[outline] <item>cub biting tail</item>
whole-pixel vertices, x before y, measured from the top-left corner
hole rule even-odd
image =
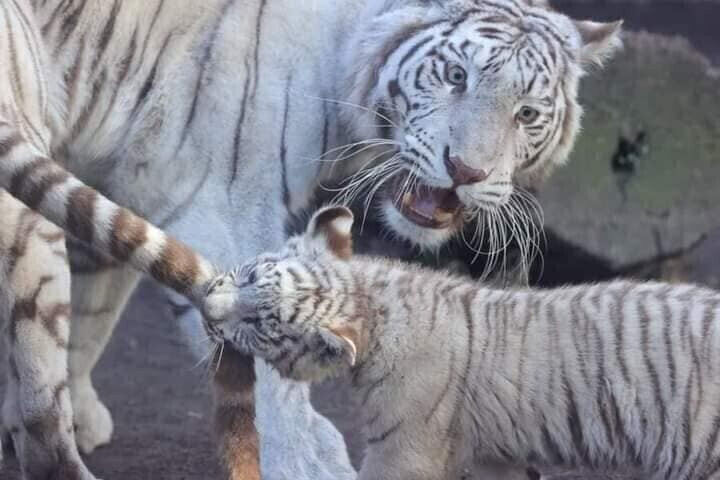
[[[720,324],[720,292],[695,286],[621,281],[546,290],[524,289],[503,290],[486,288],[470,280],[385,259],[352,257],[351,238],[352,213],[338,206],[317,212],[305,235],[290,239],[281,251],[261,255],[212,285],[207,299],[208,329],[217,341],[230,341],[239,351],[263,357],[285,377],[312,382],[337,374],[352,374],[354,394],[362,400],[361,413],[369,441],[359,480],[460,478],[460,470],[474,460],[518,466],[559,464],[603,469],[634,468],[654,479],[720,480]],[[236,314],[220,318],[212,313],[231,309]]]

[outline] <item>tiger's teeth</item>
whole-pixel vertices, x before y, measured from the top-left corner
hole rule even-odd
[[[453,212],[449,212],[444,210],[438,210],[440,209],[436,210],[433,216],[433,220],[434,220],[439,223],[449,223],[453,220],[454,216]]]
[[[405,193],[402,198],[402,204],[404,207],[408,207],[412,204],[413,200],[413,194],[411,193]]]

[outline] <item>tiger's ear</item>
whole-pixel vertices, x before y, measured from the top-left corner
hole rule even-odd
[[[329,349],[336,351],[350,367],[354,367],[357,360],[357,333],[355,329],[350,327],[329,327],[324,333],[323,337]]]
[[[607,23],[588,21],[573,21],[579,33],[582,41],[582,45],[580,49],[580,60],[583,65],[600,65],[611,57],[622,45],[621,32],[623,20]]]
[[[314,214],[309,223],[306,233],[311,239],[315,240],[322,241],[325,247],[338,257],[342,259],[349,259],[352,255],[352,240],[351,231],[354,218],[352,213],[348,208],[341,206],[332,206],[322,208]]]

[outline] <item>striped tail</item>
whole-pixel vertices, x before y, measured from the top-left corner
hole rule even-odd
[[[201,305],[208,284],[217,272],[214,266],[189,248],[138,216],[114,203],[83,183],[60,165],[40,153],[9,123],[0,123],[0,188],[5,188],[16,198],[94,249],[109,255],[119,261],[128,263],[165,285],[186,296],[197,305]]]

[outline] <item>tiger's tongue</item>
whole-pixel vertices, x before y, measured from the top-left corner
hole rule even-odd
[[[439,208],[440,200],[437,195],[413,195],[408,207],[417,213],[429,219],[432,219]]]

